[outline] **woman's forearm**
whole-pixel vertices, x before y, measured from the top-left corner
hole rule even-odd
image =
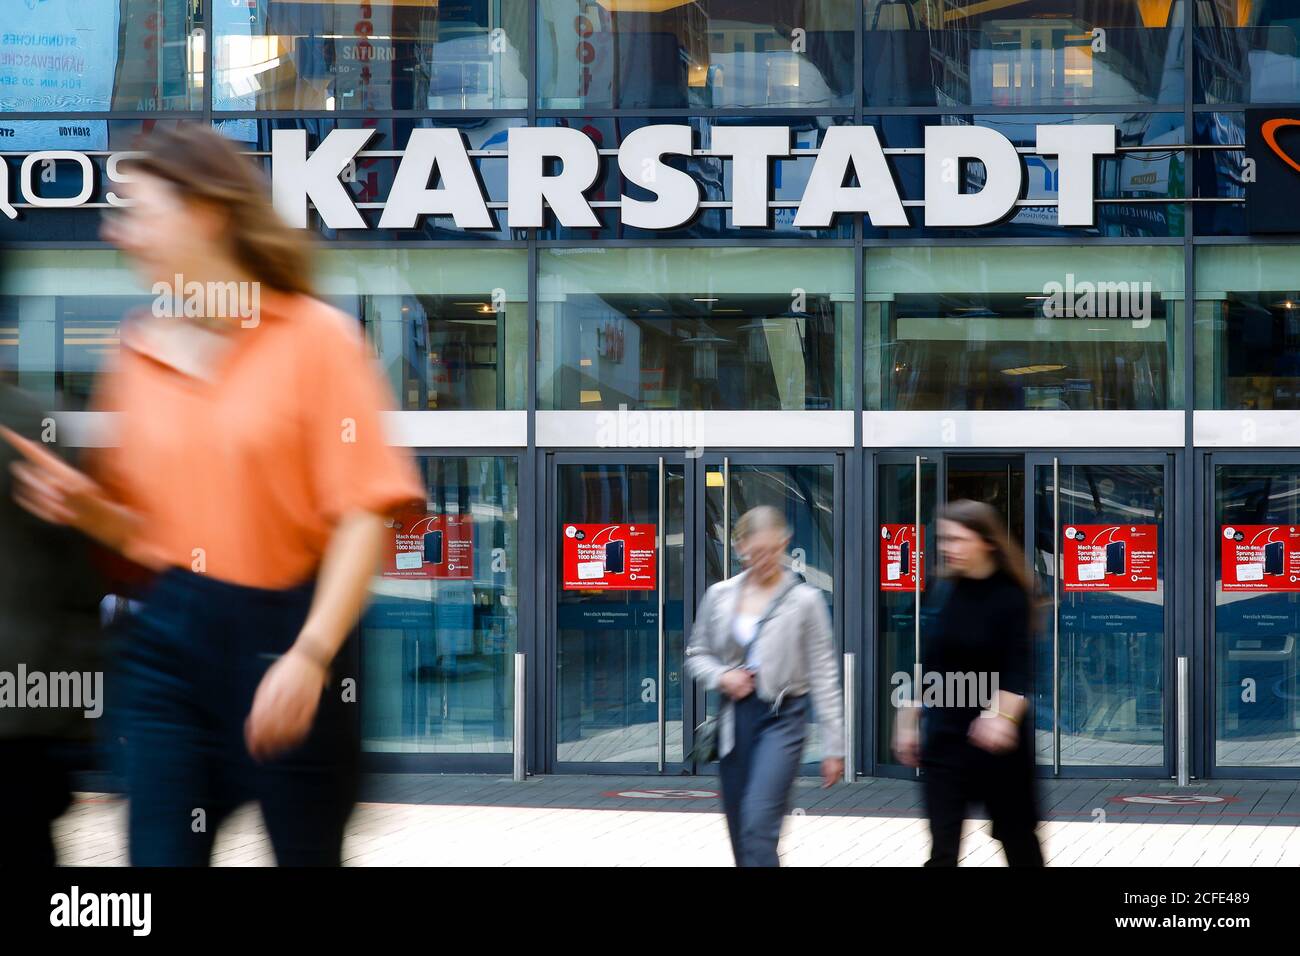
[[[311,608],[294,647],[326,666],[331,663],[357,622],[368,599],[371,580],[379,563],[383,545],[384,521],[380,515],[366,512],[356,512],[345,517],[336,528],[326,549]]]

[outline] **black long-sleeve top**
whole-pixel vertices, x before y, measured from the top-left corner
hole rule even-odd
[[[923,758],[929,762],[969,761],[975,748],[966,740],[970,725],[982,710],[980,697],[994,689],[992,675],[996,674],[996,689],[1027,696],[1031,693],[1032,668],[1029,597],[1010,576],[1000,570],[985,579],[959,577],[948,583],[940,606],[922,631],[922,701],[926,701],[926,680],[943,679],[944,691],[935,707],[933,690],[924,713]],[[964,707],[946,691],[960,683],[963,688],[978,690],[978,695],[966,692]],[[1021,724],[1021,751],[1029,748],[1029,710]],[[974,680],[959,681],[949,675],[974,675]]]

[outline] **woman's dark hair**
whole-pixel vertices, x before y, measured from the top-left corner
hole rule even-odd
[[[994,508],[986,503],[963,499],[951,502],[942,509],[938,518],[956,523],[975,533],[991,547],[996,566],[1013,580],[1024,592],[1027,598],[1032,600],[1032,587],[1025,564],[1025,556],[1023,550],[1006,529],[1005,520]]]
[[[183,123],[155,130],[141,139],[136,148],[144,154],[122,162],[122,170],[129,175],[140,174],[155,176],[173,185],[187,202],[204,203],[224,211],[229,219],[229,236],[235,260],[246,272],[276,291],[312,295],[312,245],[305,231],[292,228],[274,211],[265,177],[252,161],[240,154],[233,142],[209,126],[196,123]]]

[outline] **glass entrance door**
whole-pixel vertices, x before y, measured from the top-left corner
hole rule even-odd
[[[867,531],[869,553],[868,566],[875,569],[875,579],[867,582],[876,594],[877,661],[875,685],[867,699],[876,706],[876,769],[911,774],[896,761],[891,748],[898,695],[909,696],[921,647],[916,615],[920,608],[924,627],[925,590],[932,588],[939,571],[935,521],[943,502],[969,498],[990,504],[1003,515],[1015,540],[1022,543],[1025,518],[1025,463],[1023,454],[986,454],[925,451],[917,453],[885,453],[877,456],[875,512]]]
[[[743,570],[730,544],[730,533],[740,515],[758,505],[777,507],[792,528],[791,569],[824,594],[840,646],[843,523],[843,457],[835,453],[713,453],[698,459],[680,454],[572,452],[548,456],[548,617],[545,644],[555,679],[548,688],[549,764],[554,769],[584,772],[679,773],[711,769],[689,765],[692,729],[718,701],[688,679],[683,668],[684,641],[705,588]],[[805,751],[815,757],[817,745],[815,728]]]
[[[1103,455],[1077,454],[1029,458],[1034,493],[1025,519],[1030,532],[1032,566],[1040,586],[1039,625],[1036,641],[1035,719],[1038,763],[1058,774],[1086,767],[1088,773],[1130,772],[1136,775],[1164,776],[1172,773],[1172,695],[1168,693],[1173,663],[1167,548],[1167,513],[1173,470],[1170,456],[1163,454]]]
[[[790,570],[823,593],[835,633],[837,655],[843,649],[841,604],[843,596],[836,584],[841,578],[842,534],[842,456],[838,454],[711,453],[701,459],[701,558],[697,566],[697,593],[700,597],[708,587],[744,570],[730,542],[737,518],[751,509],[763,505],[774,507],[784,516],[791,530]],[[705,713],[716,713],[719,694],[698,689],[697,706]],[[805,746],[805,760],[811,765],[819,751],[815,724]]]
[[[551,752],[556,767],[575,770],[641,772],[681,772],[684,755],[684,731],[689,719],[682,693],[682,649],[687,620],[685,523],[688,506],[687,464],[681,454],[587,455],[574,453],[551,455],[549,537],[550,639],[554,664]]]
[[[1297,639],[1300,604],[1300,463],[1293,453],[1217,452],[1208,461],[1214,515],[1206,530],[1212,595],[1207,595],[1213,654],[1215,733],[1212,765],[1226,775],[1295,774],[1300,765],[1300,655]]]

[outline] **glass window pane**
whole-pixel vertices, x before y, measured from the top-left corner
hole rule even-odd
[[[809,409],[845,407],[851,374],[853,259],[848,250],[714,248],[543,250],[539,260],[539,407],[546,409]]]
[[[1197,253],[1196,332],[1198,365],[1195,399],[1198,407],[1229,409],[1300,409],[1300,254],[1300,246],[1254,246],[1244,247],[1201,247]]]
[[[0,35],[0,113],[129,112],[201,109],[205,46],[199,0],[87,0],[76,2],[15,3],[4,4],[4,20]]]
[[[27,391],[48,408],[85,409],[91,395],[95,373],[117,351],[119,320],[130,310],[149,307],[155,298],[141,286],[123,257],[113,252],[96,250],[19,250],[6,255],[3,293],[0,297],[0,378]]]
[[[1163,103],[1182,102],[1184,86],[1180,3],[1172,0],[1118,0],[1106,4],[1081,0],[1028,0],[1024,2],[951,4],[920,0],[866,0],[864,63],[866,103],[870,106],[942,106],[950,104],[1009,106]]]
[[[554,109],[784,107],[853,106],[855,10],[842,0],[771,0],[760,4],[737,0],[539,0],[539,106]]]
[[[1094,226],[1059,226],[1055,205],[1018,206],[1001,222],[973,227],[925,227],[921,208],[909,208],[910,227],[877,227],[866,221],[866,238],[922,239],[926,238],[1059,237],[1070,239],[1090,237],[1170,238],[1184,235],[1184,207],[1177,200],[1187,195],[1185,151],[1173,147],[1185,143],[1183,113],[1132,112],[1128,113],[1015,113],[947,115],[891,114],[864,118],[877,129],[885,149],[924,148],[927,126],[974,126],[994,129],[1022,150],[1024,190],[1021,199],[1055,204],[1061,195],[1058,157],[1035,155],[1039,125],[1103,124],[1116,126],[1118,153],[1096,160],[1093,190],[1096,199],[1117,201],[1095,203]],[[923,153],[888,156],[903,201],[925,200]],[[972,162],[961,165],[961,190],[976,192],[985,184],[983,164]]]
[[[527,107],[528,0],[487,0],[471,3],[424,0],[381,0],[359,3],[300,0],[259,0],[250,4],[214,3],[214,110],[245,111],[264,109],[334,110],[418,110],[519,109]]]
[[[1254,0],[1250,2],[1235,0],[1197,0],[1198,17],[1194,37],[1196,61],[1195,96],[1198,103],[1267,103],[1300,101],[1300,6],[1292,0]]]
[[[1246,137],[1245,114],[1241,112],[1201,113],[1195,115],[1195,143],[1202,148],[1193,151],[1195,194],[1197,198],[1237,200],[1233,202],[1206,202],[1196,205],[1195,230],[1197,235],[1248,235],[1246,219]],[[1223,149],[1233,145],[1237,149]]]
[[[505,754],[513,749],[513,657],[518,645],[518,459],[497,457],[423,457],[418,461],[428,489],[426,507],[397,516],[390,529],[384,571],[372,584],[372,600],[361,626],[363,749],[374,752]],[[399,554],[416,555],[416,562],[396,559]]]
[[[523,407],[527,342],[527,253],[522,250],[453,250],[330,250],[320,254],[318,268],[322,293],[339,308],[362,319],[400,407],[409,410],[519,409]]]
[[[1166,247],[1039,247],[1009,247],[990,257],[988,248],[904,248],[867,250],[865,280],[866,408],[887,410],[1154,409],[1179,408],[1183,362],[1180,318],[1184,271],[1182,249]]]

